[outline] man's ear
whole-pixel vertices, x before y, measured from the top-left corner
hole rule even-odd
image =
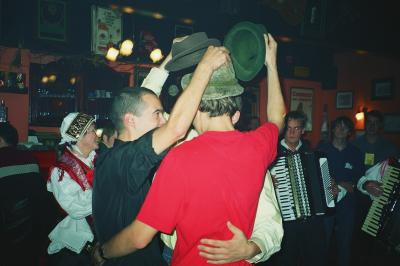
[[[236,111],[232,117],[231,118],[232,124],[234,125],[239,121],[240,117],[240,111]]]
[[[123,118],[123,122],[125,127],[128,128],[135,127],[136,122],[135,120],[135,116],[131,113],[126,113]]]
[[[5,141],[6,140],[2,137],[0,137],[0,148],[11,146]]]

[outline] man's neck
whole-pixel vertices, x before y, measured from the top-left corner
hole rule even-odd
[[[376,143],[377,139],[378,139],[378,135],[376,134],[373,135],[367,134],[365,136],[368,143],[372,144]]]
[[[300,142],[299,141],[295,143],[288,143],[286,140],[286,138],[284,141],[288,148],[292,151],[296,151],[298,146]]]
[[[333,146],[339,150],[341,151],[342,150],[345,148],[346,148],[347,144],[347,139],[343,138],[344,139],[340,138],[334,138],[332,142]]]
[[[140,136],[137,134],[136,134],[132,131],[125,130],[123,131],[119,134],[118,135],[118,139],[124,142],[131,141],[133,141],[138,139],[142,136]]]
[[[223,116],[213,117],[209,118],[207,125],[207,126],[204,131],[231,131],[235,130],[230,117],[229,117],[225,115]]]

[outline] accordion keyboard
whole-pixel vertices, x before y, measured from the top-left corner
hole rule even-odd
[[[386,220],[390,214],[392,205],[391,203],[399,197],[398,192],[400,185],[400,168],[393,167],[388,165],[386,169],[382,181],[383,181],[382,185],[383,193],[380,197],[375,198],[369,210],[362,228],[363,231],[375,237],[380,234]]]

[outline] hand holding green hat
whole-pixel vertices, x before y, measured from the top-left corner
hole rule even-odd
[[[265,44],[264,34],[268,34],[266,28],[261,24],[255,24],[251,22],[245,21],[237,24],[226,34],[224,41],[224,46],[229,50],[235,72],[237,78],[243,81],[248,81],[254,78],[264,65],[265,61],[265,53],[266,49]]]

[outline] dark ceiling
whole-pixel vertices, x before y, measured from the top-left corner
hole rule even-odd
[[[37,22],[37,7],[39,0],[0,0],[0,44],[7,45],[18,45],[35,50],[44,49],[55,52],[90,53],[90,4],[109,6],[113,4],[119,7],[130,6],[138,10],[142,10],[161,13],[166,17],[162,20],[157,20],[134,13],[130,15],[124,14],[124,37],[135,36],[140,29],[153,30],[161,46],[168,50],[174,34],[174,24],[182,24],[179,19],[186,18],[192,18],[195,22],[193,26],[194,31],[206,31],[210,36],[222,39],[228,30],[236,23],[243,20],[247,20],[257,23],[262,23],[275,36],[287,36],[293,39],[295,43],[310,44],[328,48],[332,50],[355,49],[366,50],[372,53],[400,59],[398,32],[395,21],[398,12],[394,5],[396,1],[334,0],[113,0],[64,0],[68,6],[67,20],[68,30],[68,41],[63,44],[52,43],[38,40],[35,26]]]
[[[192,17],[195,21],[195,29],[207,31],[220,37],[234,24],[242,20],[248,20],[265,25],[269,31],[275,35],[283,35],[288,36],[300,42],[310,42],[340,50],[345,48],[365,50],[383,55],[400,57],[397,25],[395,21],[398,12],[395,6],[395,1],[336,0],[200,0],[169,0],[121,1],[97,1],[101,2],[112,2],[122,5],[130,5],[140,8],[163,12],[170,18]]]

